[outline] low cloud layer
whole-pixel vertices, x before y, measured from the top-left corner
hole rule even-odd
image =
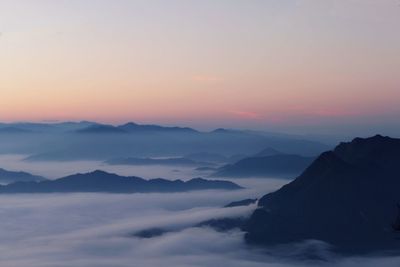
[[[79,267],[184,266],[280,266],[285,267],[302,265],[307,266],[310,262],[298,262],[270,255],[274,251],[258,251],[247,247],[243,241],[243,233],[236,231],[220,233],[208,228],[191,228],[194,224],[211,218],[245,216],[251,213],[255,206],[222,209],[222,206],[233,200],[237,200],[276,188],[277,183],[264,183],[264,187],[260,188],[261,181],[248,181],[249,189],[232,192],[214,191],[168,194],[38,194],[0,195],[0,218],[0,265],[10,267]],[[344,259],[333,259],[325,265],[344,266],[397,266],[400,258]],[[130,236],[134,232],[153,227],[179,230],[156,238],[142,239]],[[315,243],[292,247],[300,251],[309,247],[324,249],[323,244]]]

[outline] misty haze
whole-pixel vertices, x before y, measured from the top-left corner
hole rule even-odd
[[[400,267],[400,96],[400,5],[398,0],[274,0],[252,1],[228,0],[59,0],[0,0],[0,267],[212,267],[216,266],[253,267],[335,266],[344,267]]]

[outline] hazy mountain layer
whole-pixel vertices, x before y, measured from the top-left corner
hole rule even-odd
[[[212,175],[216,177],[272,177],[276,176],[281,177],[287,177],[289,178],[294,177],[304,171],[314,159],[313,157],[306,157],[297,155],[277,154],[275,155],[256,157],[251,157],[243,159],[233,164],[225,165]]]
[[[83,174],[77,174],[54,180],[49,180],[38,182],[18,182],[3,186],[0,186],[0,193],[43,193],[66,192],[98,192],[121,193],[156,192],[182,192],[196,190],[218,189],[231,190],[240,189],[241,187],[229,181],[207,180],[201,178],[197,178],[187,181],[177,180],[155,179],[147,180],[137,177],[126,177],[101,171],[94,171],[94,172]]]
[[[112,159],[105,161],[106,164],[113,165],[156,165],[179,166],[206,166],[213,165],[212,163],[204,162],[199,162],[189,159],[183,157],[171,158],[160,158],[162,159],[154,158],[142,158],[129,157],[125,158],[118,158]]]
[[[66,122],[52,124],[26,123],[0,124],[1,139],[0,144],[0,154],[22,154],[29,155],[26,160],[37,161],[95,160],[107,160],[112,158],[139,157],[184,157],[185,155],[197,161],[202,158],[219,162],[231,162],[243,158],[242,154],[249,155],[254,155],[263,148],[270,147],[288,154],[294,154],[314,156],[330,148],[321,143],[281,134],[273,134],[221,129],[209,132],[201,132],[190,128],[176,127],[167,127],[155,125],[142,125],[131,123],[118,126],[108,125],[91,122]]]
[[[47,179],[45,177],[29,174],[31,173],[23,172],[10,171],[0,168],[0,184],[7,184],[19,181],[43,181]]]

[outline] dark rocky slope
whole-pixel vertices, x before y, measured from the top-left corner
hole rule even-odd
[[[361,253],[396,250],[400,247],[399,234],[394,231],[392,227],[398,213],[397,206],[400,201],[400,139],[378,136],[365,139],[357,138],[349,143],[342,143],[333,150],[322,154],[296,179],[275,192],[265,195],[258,203],[259,207],[248,222],[246,228],[246,239],[249,243],[268,246],[296,242],[309,239],[321,240],[332,244],[337,251],[347,253]]]

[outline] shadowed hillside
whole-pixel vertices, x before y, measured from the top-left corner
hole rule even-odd
[[[264,196],[258,203],[259,207],[254,213],[248,223],[246,239],[250,244],[267,245],[274,245],[300,241],[308,239],[317,239],[333,244],[338,251],[349,253],[358,253],[382,250],[391,250],[400,248],[400,241],[397,234],[393,231],[392,227],[397,215],[397,205],[400,201],[400,139],[378,136],[365,139],[357,138],[349,143],[342,143],[333,150],[322,154],[295,180],[277,191]]]

